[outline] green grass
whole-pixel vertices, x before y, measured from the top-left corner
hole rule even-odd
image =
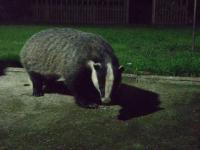
[[[119,59],[120,63],[124,65],[127,73],[146,74],[170,75],[191,76],[200,76],[200,50],[196,50],[195,52],[192,52],[191,47],[192,40],[191,39],[191,28],[186,27],[182,28],[158,27],[96,27],[89,27],[83,26],[81,27],[74,27],[83,31],[91,32],[102,35],[112,46],[114,48],[115,52]],[[51,28],[54,26],[16,26],[12,25],[8,26],[3,26],[3,24],[0,28],[0,60],[13,61],[19,61],[19,52],[23,45],[26,40],[32,35],[37,32],[47,28]],[[197,36],[197,46],[199,46],[200,40],[200,36]],[[200,35],[200,30],[198,30],[196,35]]]

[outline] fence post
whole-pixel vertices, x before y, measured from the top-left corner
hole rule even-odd
[[[154,25],[155,24],[155,20],[156,10],[156,0],[153,0],[152,5],[152,24]]]
[[[126,12],[126,23],[128,26],[129,22],[129,15],[130,11],[129,13],[130,5],[129,0],[127,0],[126,3],[126,10],[125,8]]]
[[[193,29],[192,42],[192,48],[193,52],[195,48],[195,43],[196,37],[195,36],[196,22],[196,12],[197,4],[197,0],[194,0],[194,8],[193,21]]]

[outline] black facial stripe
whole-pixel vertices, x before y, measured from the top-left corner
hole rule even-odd
[[[101,97],[104,97],[105,95],[105,87],[106,77],[106,73],[103,69],[99,69],[101,70],[97,71],[97,75],[99,86],[99,88],[101,92]]]

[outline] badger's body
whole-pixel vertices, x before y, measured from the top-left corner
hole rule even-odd
[[[83,106],[92,106],[99,104],[103,101],[108,100],[112,93],[118,86],[121,80],[121,70],[118,61],[116,57],[113,53],[111,46],[106,42],[101,37],[94,34],[82,32],[77,30],[66,28],[56,28],[47,30],[37,33],[30,38],[25,44],[20,54],[21,62],[24,67],[28,73],[33,84],[33,96],[43,96],[43,84],[48,83],[52,81],[60,78],[64,78],[65,82],[68,87],[72,92],[75,97],[77,103]]]

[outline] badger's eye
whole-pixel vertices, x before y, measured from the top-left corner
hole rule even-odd
[[[101,65],[100,63],[95,63],[94,66],[95,70],[100,70],[102,66]]]

